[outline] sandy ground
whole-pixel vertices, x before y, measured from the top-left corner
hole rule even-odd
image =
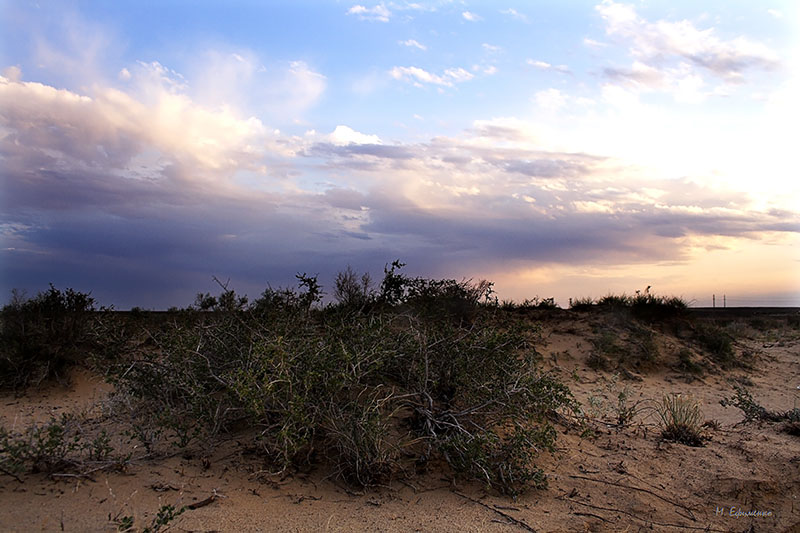
[[[139,528],[150,524],[161,505],[209,504],[188,510],[169,524],[172,531],[565,531],[720,531],[745,532],[800,531],[800,438],[780,431],[780,423],[743,423],[741,410],[721,407],[719,400],[733,394],[732,379],[746,382],[755,399],[767,409],[784,411],[800,404],[800,341],[797,330],[771,331],[740,340],[737,349],[757,354],[752,370],[708,371],[702,378],[692,380],[670,368],[669,358],[677,349],[675,338],[667,335],[657,337],[664,363],[649,371],[635,372],[630,380],[586,367],[595,319],[570,313],[544,322],[544,344],[538,348],[547,367],[561,376],[587,408],[592,397],[595,435],[581,437],[579,429],[561,426],[557,452],[538,459],[549,476],[549,489],[525,494],[515,501],[434,473],[360,493],[326,477],[322,469],[280,480],[267,480],[257,474],[262,464],[233,440],[219,446],[211,455],[175,456],[148,461],[134,461],[123,471],[97,472],[85,477],[26,475],[20,481],[0,474],[0,531],[114,531],[121,516],[133,516]],[[111,389],[99,376],[76,370],[70,386],[49,385],[17,397],[8,393],[0,397],[0,421],[7,428],[21,428],[63,412],[79,413],[87,420],[103,416],[103,401]],[[706,429],[707,445],[697,448],[660,440],[656,417],[646,406],[666,393],[690,394],[701,401],[705,420],[716,422]],[[643,409],[629,426],[620,429],[612,425],[618,393],[626,389],[630,403],[641,400]],[[737,511],[759,511],[769,516],[735,516]]]

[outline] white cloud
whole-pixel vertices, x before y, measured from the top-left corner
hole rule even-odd
[[[600,42],[593,39],[587,37],[583,39],[583,43],[588,46],[594,48],[603,48],[608,46],[608,44],[606,43]]]
[[[770,70],[778,66],[779,60],[777,54],[764,44],[742,36],[729,40],[722,40],[715,35],[714,28],[700,30],[687,20],[672,22],[661,20],[653,23],[640,17],[632,6],[619,4],[609,0],[605,0],[595,7],[605,21],[607,34],[628,43],[630,54],[639,61],[656,68],[663,68],[664,62],[676,59],[690,64],[699,71],[711,74],[729,82],[738,82],[742,80],[745,71],[755,68]]]
[[[353,5],[347,12],[348,15],[356,15],[362,20],[366,20],[384,22],[388,22],[392,14],[390,10],[382,3],[370,8],[368,8],[362,5]]]
[[[126,68],[124,68],[120,70],[118,74],[118,78],[123,81],[127,81],[131,79],[131,76],[132,78],[130,71]]]
[[[419,49],[424,51],[428,49],[426,46],[413,39],[407,39],[409,40],[402,41],[398,41],[398,43],[407,47],[411,47]]]
[[[431,84],[446,87],[451,87],[455,84],[471,80],[475,76],[468,71],[462,68],[454,68],[446,69],[442,75],[437,75],[415,66],[407,67],[394,66],[389,73],[391,77],[397,80],[411,81],[416,87],[422,87],[422,84]]]
[[[493,65],[490,65],[483,68],[483,73],[489,75],[493,75],[497,73],[498,71],[497,67]]]
[[[4,122],[21,135],[35,140],[36,148],[49,151],[67,167],[106,165],[109,170],[123,169],[139,154],[149,152],[162,154],[185,168],[193,168],[186,174],[198,179],[209,176],[208,172],[236,168],[247,168],[271,141],[272,135],[257,118],[239,116],[229,109],[213,110],[199,105],[184,94],[181,83],[171,83],[167,75],[168,70],[158,63],[144,65],[137,73],[139,98],[112,88],[96,88],[91,97],[33,82],[13,82],[5,78],[0,79],[0,105],[8,110]]]
[[[381,144],[380,138],[376,135],[369,135],[358,132],[347,126],[343,125],[338,125],[332,133],[328,137],[331,143],[338,146],[343,146],[351,144]]]
[[[472,22],[474,22],[482,20],[482,19],[483,18],[476,14],[469,11],[466,11],[462,12],[462,17],[466,20]]]
[[[501,46],[494,45],[487,43],[482,43],[482,48],[486,51],[490,53],[494,53],[498,52],[502,50]]]
[[[783,14],[781,11],[774,9],[767,9],[767,13],[774,17],[775,18],[779,18],[777,19],[783,18]]]
[[[527,59],[526,62],[527,65],[543,70],[550,70],[559,72],[567,74],[571,72],[568,66],[564,65],[553,65],[547,62],[539,60]]]

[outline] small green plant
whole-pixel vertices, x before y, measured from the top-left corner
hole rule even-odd
[[[178,508],[170,504],[165,504],[160,507],[156,515],[148,526],[142,528],[140,533],[152,533],[165,532],[171,528],[170,523],[175,520],[187,510],[186,506]],[[125,515],[112,521],[117,527],[117,531],[122,532],[130,532],[134,530],[135,526],[135,520],[133,516]]]
[[[110,443],[110,438],[103,430],[93,438],[83,433],[77,420],[72,416],[64,414],[59,418],[52,418],[45,424],[35,424],[18,433],[10,431],[0,425],[0,471],[15,476],[30,472],[54,473],[69,470],[80,471],[90,462],[95,469],[98,463],[110,466],[116,462],[110,458],[114,450]]]
[[[734,384],[734,389],[735,393],[733,397],[727,397],[720,400],[720,404],[724,407],[732,406],[741,410],[745,417],[744,422],[760,421],[777,422],[787,422],[784,430],[790,433],[795,430],[796,424],[800,424],[800,408],[794,407],[793,409],[785,411],[772,411],[768,410],[759,404],[745,387],[739,384]]]
[[[633,393],[628,385],[619,386],[619,374],[614,374],[604,387],[596,390],[588,399],[588,408],[585,413],[588,423],[593,420],[604,419],[610,420],[609,424],[621,429],[631,425],[637,416],[652,409],[652,401],[643,397],[632,401]]]
[[[698,447],[703,445],[701,430],[702,413],[699,403],[691,397],[678,394],[674,394],[663,397],[657,408],[662,425],[662,438],[690,446]]]
[[[749,422],[755,420],[763,420],[768,418],[769,412],[762,406],[757,403],[749,391],[743,386],[738,384],[734,384],[734,389],[735,393],[733,397],[729,398],[727,397],[720,400],[720,404],[724,407],[732,406],[740,409],[745,417],[745,422]]]

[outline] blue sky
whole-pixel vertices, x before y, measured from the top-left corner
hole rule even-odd
[[[0,2],[0,206],[0,292],[20,287],[32,294],[51,283],[92,291],[104,304],[158,308],[189,303],[196,292],[215,289],[211,276],[229,279],[236,290],[255,296],[266,286],[291,284],[295,272],[316,273],[326,285],[347,263],[379,278],[384,264],[400,257],[414,275],[493,279],[501,298],[600,296],[652,286],[656,292],[682,295],[702,306],[723,292],[732,305],[800,305],[800,224],[796,140],[800,12],[794,2],[597,2],[70,2]]]

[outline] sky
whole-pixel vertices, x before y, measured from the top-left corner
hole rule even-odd
[[[0,300],[7,301],[13,287],[34,295],[50,284],[90,292],[103,305],[157,309],[190,304],[198,292],[218,292],[213,276],[254,299],[265,288],[293,285],[296,272],[317,275],[329,294],[335,274],[349,265],[380,280],[386,264],[400,258],[408,275],[494,281],[499,299],[554,298],[565,307],[569,299],[633,292],[651,285],[653,293],[680,296],[701,307],[724,294],[728,305],[800,305],[800,191],[797,125],[800,119],[800,4],[793,1],[539,1],[535,2],[405,1],[60,2],[0,0]]]

